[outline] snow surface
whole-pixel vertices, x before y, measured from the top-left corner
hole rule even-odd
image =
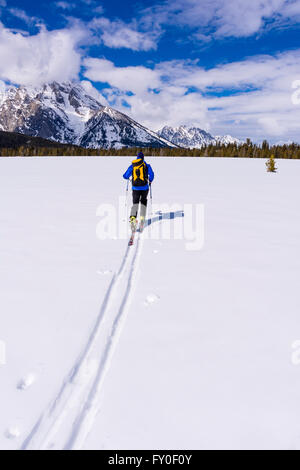
[[[0,365],[0,449],[7,449],[167,449],[300,449],[300,423],[299,419],[300,367],[292,357],[295,342],[300,340],[299,298],[300,251],[299,187],[300,161],[278,161],[278,174],[267,174],[264,160],[149,158],[157,175],[152,195],[157,205],[196,203],[205,204],[205,245],[201,251],[186,251],[185,240],[153,240],[137,236],[135,245],[128,250],[126,241],[117,239],[101,241],[96,237],[97,209],[101,203],[117,204],[126,187],[121,177],[131,158],[0,158],[0,253],[0,339],[6,343],[6,365]],[[156,224],[174,223],[164,218]]]

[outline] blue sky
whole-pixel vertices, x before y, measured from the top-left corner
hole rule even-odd
[[[41,0],[37,3],[30,0],[0,0],[0,79],[3,87],[10,83],[17,85],[36,86],[48,81],[78,80],[104,103],[114,106],[154,130],[166,125],[193,125],[201,127],[215,134],[231,134],[243,139],[249,137],[256,141],[266,138],[273,142],[280,141],[299,140],[299,106],[293,86],[300,77],[300,0],[252,0],[250,4],[244,0],[178,0],[157,2],[145,0],[133,2],[82,0],[49,2]]]

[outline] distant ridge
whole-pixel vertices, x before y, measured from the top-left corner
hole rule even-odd
[[[222,144],[226,145],[235,143],[240,144],[243,142],[229,135],[223,136],[213,136],[209,133],[197,127],[189,127],[182,125],[183,126],[175,127],[165,126],[157,132],[159,136],[166,139],[174,144],[184,148],[200,149],[204,146],[209,145],[213,145]]]
[[[64,148],[68,146],[67,144],[63,144],[53,141],[45,139],[38,137],[33,137],[26,135],[14,132],[8,132],[0,131],[0,148],[6,148],[15,149],[21,146],[27,147],[38,148],[42,147],[49,148],[55,148],[59,147]]]

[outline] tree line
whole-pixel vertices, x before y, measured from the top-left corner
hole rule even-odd
[[[10,148],[4,147],[0,149],[0,156],[5,157],[11,157],[20,156],[27,157],[50,156],[93,156],[97,157],[106,156],[135,156],[141,149],[146,156],[196,157],[255,158],[269,158],[273,155],[275,159],[300,159],[300,145],[295,143],[284,145],[270,145],[266,140],[260,145],[252,143],[249,138],[245,143],[239,145],[235,143],[226,145],[222,144],[210,145],[206,145],[199,149],[172,148],[168,147],[162,148],[140,148],[136,147],[132,148],[110,149],[89,149],[65,144],[62,146],[39,146],[23,145]]]

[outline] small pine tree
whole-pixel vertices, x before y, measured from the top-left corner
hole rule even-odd
[[[267,171],[270,172],[276,172],[277,170],[275,159],[273,154],[272,154],[269,159],[268,159],[266,163]]]

